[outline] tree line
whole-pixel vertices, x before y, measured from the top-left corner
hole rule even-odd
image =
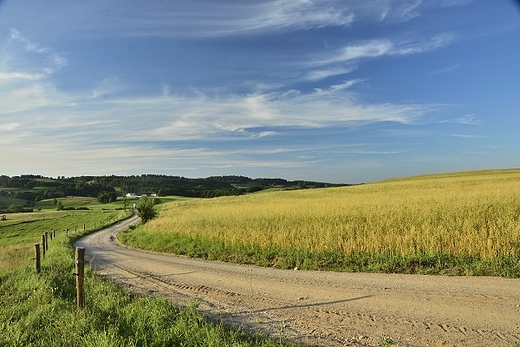
[[[273,179],[267,178],[254,179],[243,176],[215,176],[204,178],[188,178],[184,177],[152,174],[145,174],[141,175],[121,176],[112,175],[108,176],[85,176],[69,177],[59,176],[55,178],[38,175],[24,175],[11,177],[4,175],[0,175],[0,197],[20,199],[27,201],[27,208],[37,201],[68,196],[85,196],[97,198],[101,202],[108,203],[128,193],[134,193],[138,195],[148,195],[153,194],[160,196],[174,195],[189,197],[209,198],[230,195],[241,195],[275,187],[282,189],[297,189],[320,188],[345,185],[308,181],[289,181],[278,178]]]

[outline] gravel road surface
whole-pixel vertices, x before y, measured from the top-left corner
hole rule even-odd
[[[200,311],[211,319],[244,329],[292,339],[303,344],[327,346],[520,346],[520,280],[489,277],[455,277],[385,274],[348,273],[283,270],[194,259],[132,249],[119,244],[116,239],[117,233],[138,222],[136,216],[78,240],[74,246],[86,248],[86,257],[93,269],[100,274],[111,278],[120,285],[136,293],[165,297],[185,306],[198,300]]]

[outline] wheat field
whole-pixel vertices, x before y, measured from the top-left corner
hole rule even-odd
[[[145,232],[166,236],[173,234],[186,237],[218,241],[228,245],[240,245],[263,248],[292,249],[304,249],[314,253],[324,251],[344,254],[369,253],[400,256],[415,254],[444,254],[452,256],[469,256],[487,259],[503,256],[520,258],[520,169],[510,169],[422,176],[348,187],[309,190],[264,192],[243,196],[165,204],[159,218],[145,225]]]

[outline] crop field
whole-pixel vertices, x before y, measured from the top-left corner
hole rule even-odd
[[[137,247],[215,259],[246,262],[285,268],[332,269],[346,271],[362,271],[424,273],[459,275],[492,275],[512,277],[520,277],[520,169],[510,169],[431,175],[391,180],[358,186],[294,191],[271,191],[236,197],[226,197],[167,204],[163,207],[159,217],[140,228],[121,235],[121,240]]]

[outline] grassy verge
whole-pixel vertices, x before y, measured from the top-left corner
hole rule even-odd
[[[346,254],[325,251],[313,252],[307,249],[285,249],[273,247],[263,248],[252,245],[235,244],[231,245],[221,241],[200,238],[192,238],[177,234],[172,234],[167,236],[147,233],[142,226],[133,230],[129,230],[119,235],[120,241],[135,248],[170,253],[211,260],[218,260],[238,263],[272,267],[283,269],[320,270],[358,272],[372,272],[464,276],[499,276],[513,278],[520,277],[520,262],[518,258],[510,256],[503,256],[490,259],[482,259],[478,257],[465,255],[456,256],[445,254],[411,254],[402,256],[397,255],[370,253],[358,253]]]
[[[289,346],[289,344],[279,340],[267,339],[262,336],[249,336],[238,330],[231,330],[221,325],[211,324],[198,314],[195,306],[182,309],[177,307],[172,303],[158,298],[135,296],[119,289],[109,281],[103,279],[86,269],[85,289],[86,293],[86,309],[78,311],[75,304],[75,278],[73,274],[74,261],[69,238],[62,234],[50,243],[48,254],[42,262],[42,271],[38,276],[29,266],[0,274],[0,346],[97,346],[238,346]]]

